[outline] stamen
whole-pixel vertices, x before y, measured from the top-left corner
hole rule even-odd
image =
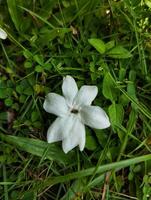
[[[72,108],[71,113],[77,114],[79,111],[77,109],[73,109]]]

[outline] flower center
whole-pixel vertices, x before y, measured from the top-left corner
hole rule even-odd
[[[77,109],[73,109],[72,108],[71,113],[77,114],[79,111]]]

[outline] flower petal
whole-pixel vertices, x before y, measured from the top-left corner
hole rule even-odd
[[[7,34],[1,27],[0,30],[0,38],[2,39],[6,39],[7,38]]]
[[[92,102],[95,98],[98,92],[98,90],[97,86],[82,86],[77,94],[76,98],[75,96],[74,104],[78,106],[85,105],[91,105]]]
[[[82,120],[83,123],[93,128],[99,129],[103,129],[108,127],[110,126],[110,122],[108,117],[104,110],[101,108],[97,106],[83,106],[80,112]]]
[[[62,128],[63,133],[63,137],[65,138],[69,136],[73,129],[74,125],[75,124],[77,119],[74,115],[75,114],[70,114],[65,118],[64,119],[64,124]]]
[[[47,132],[47,139],[48,143],[51,143],[62,140],[63,136],[62,135],[62,127],[64,119],[65,118],[62,118],[58,117],[52,124],[49,128]]]
[[[73,101],[73,100],[75,97],[78,91],[78,89],[77,85],[75,81],[71,76],[67,75],[63,80],[62,89],[63,94],[67,101],[68,101],[69,105],[71,105]]]
[[[84,148],[85,144],[85,128],[83,124],[78,120],[80,119],[76,119],[76,122],[75,120],[71,130],[70,131],[69,135],[65,138],[63,139],[62,146],[64,152],[67,153],[71,150],[78,145],[79,145],[80,149],[81,152]]]
[[[57,94],[53,93],[49,93],[46,97],[45,101],[44,102],[43,107],[47,112],[52,113],[58,116],[63,116],[67,114],[68,110],[68,108],[65,100],[64,97],[61,96]]]

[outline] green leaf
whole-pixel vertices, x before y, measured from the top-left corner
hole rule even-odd
[[[6,88],[0,88],[0,99],[4,99],[8,97],[8,94]]]
[[[35,68],[35,71],[41,73],[39,72],[43,72],[43,67],[41,65],[37,65]]]
[[[122,105],[121,104],[117,104],[113,103],[110,107],[109,105],[109,110],[108,108],[111,123],[114,131],[118,134],[119,139],[122,141],[124,136],[124,133],[118,128],[117,127],[121,126],[124,118],[124,110]]]
[[[117,104],[113,103],[110,107],[109,105],[109,109],[107,110],[109,110],[109,114],[111,122],[113,126],[118,124],[122,124],[122,123],[124,116],[124,110],[122,105],[121,104]]]
[[[14,101],[10,98],[6,98],[8,99],[5,99],[5,105],[8,106],[12,106],[13,102]]]
[[[91,39],[88,40],[88,41],[100,54],[104,54],[106,50],[106,47],[103,41],[99,39],[93,38]]]
[[[15,146],[16,147],[20,148],[22,150],[37,156],[39,156],[45,159],[53,160],[57,161],[61,163],[69,163],[71,160],[73,155],[72,152],[67,154],[64,153],[61,148],[60,148],[55,144],[48,144],[48,143],[37,139],[33,139],[22,137],[13,136],[9,135],[5,135],[0,133],[0,138],[6,142]]]
[[[129,83],[128,81],[127,87],[127,91],[130,96],[137,100],[136,93],[136,91],[134,83],[130,81]]]
[[[0,120],[2,121],[6,121],[8,117],[8,116],[7,112],[0,112]]]
[[[35,199],[35,196],[34,192],[30,191],[26,191],[23,196],[22,200],[24,200]]]
[[[145,4],[150,8],[151,8],[151,0],[145,0]]]
[[[113,48],[106,53],[109,57],[114,58],[120,59],[124,59],[132,57],[132,55],[128,50],[121,46],[117,46]]]
[[[37,55],[39,54],[35,55],[34,55],[33,59],[40,65],[43,65],[44,63],[44,59],[42,55]]]
[[[39,113],[35,111],[34,110],[31,114],[31,118],[32,122],[34,122],[39,119]]]
[[[124,68],[120,68],[119,73],[119,81],[123,81],[126,75],[126,69]]]
[[[54,177],[50,177],[46,178],[44,182],[39,181],[39,183],[37,183],[40,190],[42,190],[48,186],[53,185],[60,183],[66,182],[70,180],[77,179],[89,176],[93,174],[95,170],[95,167],[91,167],[93,168],[90,168],[71,173],[61,176]],[[99,166],[96,172],[96,174],[101,174],[111,170],[115,170],[119,171],[119,170],[124,168],[138,163],[143,162],[150,160],[151,160],[151,154],[147,154],[149,155],[145,155],[137,157],[136,156],[133,158],[111,163]]]
[[[103,94],[106,98],[112,100],[110,101],[115,101],[117,98],[117,92],[118,92],[116,88],[115,89],[115,84],[109,73],[106,73],[103,81]]]
[[[18,4],[17,0],[7,0],[8,8],[10,15],[15,26],[18,31],[19,31],[22,17],[21,16],[18,8]]]
[[[84,187],[86,183],[84,182],[86,182],[85,179],[79,180],[81,179],[77,180],[74,182],[73,183],[69,188],[65,194],[60,200],[68,200],[70,199],[75,200],[73,199],[77,200],[75,199],[79,200],[75,197],[77,197],[77,193],[82,192]]]
[[[23,94],[30,96],[31,95],[35,92],[33,90],[30,86],[26,88],[23,92]]]
[[[140,102],[137,101],[139,100],[137,100],[130,95],[127,93],[129,92],[127,92],[121,88],[119,88],[122,93],[134,104],[136,105],[136,106],[140,111],[140,112],[144,114],[144,116],[145,116],[150,119],[151,119],[151,114],[149,110],[145,105]]]
[[[24,50],[23,53],[24,57],[28,59],[31,59],[32,57],[32,53],[30,51],[26,50]]]
[[[106,48],[106,50],[108,50],[112,49],[115,45],[115,41],[113,40],[110,41],[105,44]]]
[[[86,139],[86,143],[85,147],[90,150],[95,150],[97,147],[97,143],[95,139],[92,134],[93,133],[89,133],[91,132],[87,129]]]
[[[27,68],[31,68],[32,66],[32,62],[27,61],[24,63],[24,67]]]

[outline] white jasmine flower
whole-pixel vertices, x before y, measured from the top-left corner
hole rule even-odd
[[[7,34],[1,27],[0,29],[0,39],[6,39],[7,38]]]
[[[47,95],[43,105],[44,109],[48,112],[54,114],[58,116],[56,120],[52,124],[49,128],[47,132],[47,139],[48,143],[50,143],[58,141],[62,141],[62,147],[64,152],[66,153],[78,145],[81,151],[84,149],[86,137],[85,134],[85,124],[93,128],[100,129],[104,129],[110,126],[109,118],[103,109],[97,106],[91,106],[92,101],[94,100],[98,92],[98,88],[95,86],[91,86],[85,85],[81,87],[79,91],[76,83],[74,79],[70,76],[66,76],[63,80],[62,88],[63,96],[61,96],[55,93],[50,93]]]

